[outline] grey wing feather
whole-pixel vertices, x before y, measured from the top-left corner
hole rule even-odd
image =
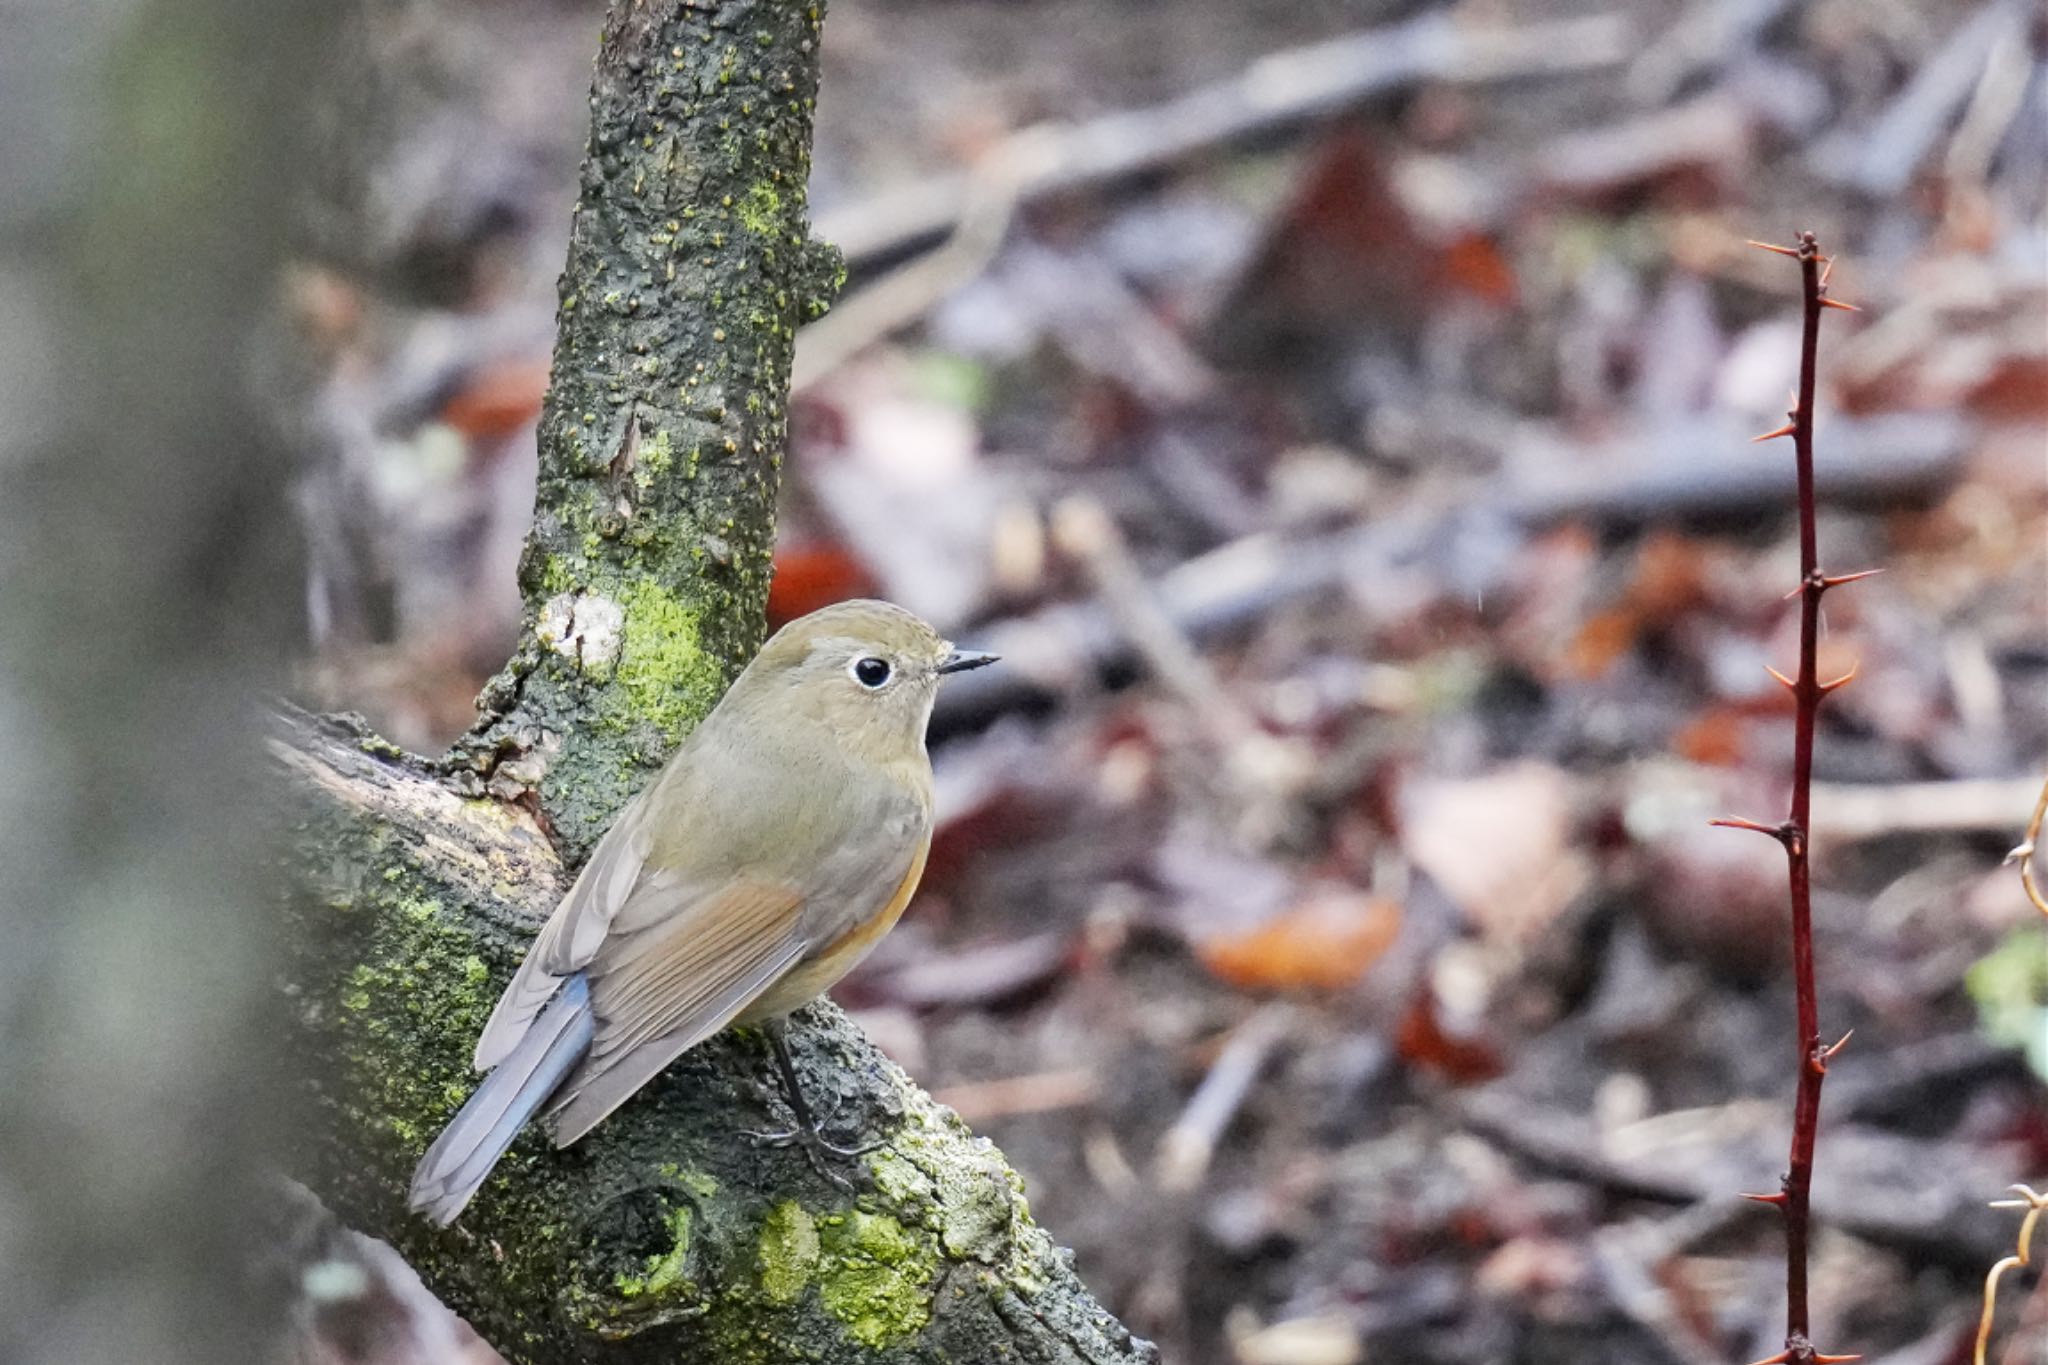
[[[588,964],[601,946],[611,922],[639,884],[651,843],[652,830],[646,817],[647,793],[634,801],[602,839],[573,886],[536,937],[518,971],[496,1005],[478,1041],[473,1062],[478,1071],[490,1070],[510,1054],[565,977]]]
[[[557,1146],[572,1144],[680,1054],[721,1029],[804,954],[809,944],[799,929],[801,901],[790,887],[741,884],[703,900],[656,928],[610,941],[587,969],[599,1026],[587,1056],[558,1090],[552,1108]]]

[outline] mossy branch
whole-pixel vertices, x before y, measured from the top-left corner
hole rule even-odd
[[[291,857],[298,885],[288,905],[295,1072],[308,1078],[314,1100],[289,1166],[351,1224],[393,1241],[443,1296],[513,1360],[758,1362],[1033,1361],[1134,1365],[1152,1355],[1088,1298],[1062,1254],[1031,1220],[1018,1180],[992,1146],[931,1101],[828,1003],[810,1008],[793,1034],[807,1093],[831,1100],[838,1124],[887,1145],[864,1158],[869,1189],[851,1198],[828,1186],[798,1154],[763,1151],[741,1133],[781,1122],[763,1041],[749,1033],[730,1033],[694,1051],[572,1151],[557,1153],[539,1133],[522,1138],[456,1228],[439,1233],[404,1210],[404,1186],[414,1160],[473,1084],[467,1053],[501,985],[567,880],[558,856],[532,815],[492,796],[466,796],[435,765],[397,753],[352,722],[289,715],[274,748],[303,804]]]
[[[287,715],[274,747],[296,799],[285,982],[294,1013],[288,1042],[310,1097],[289,1167],[348,1222],[398,1244],[430,1285],[515,1361],[881,1362],[1002,1360],[1134,1365],[1155,1355],[1094,1304],[1026,1207],[1017,1179],[997,1153],[921,1092],[828,1003],[809,1008],[791,1036],[808,1094],[828,1104],[838,1136],[885,1144],[864,1158],[865,1189],[850,1196],[825,1183],[798,1153],[763,1151],[742,1134],[781,1122],[760,1038],[730,1033],[696,1049],[569,1152],[534,1133],[517,1143],[459,1224],[440,1233],[404,1211],[410,1167],[474,1084],[468,1054],[494,999],[587,848],[748,658],[761,636],[793,331],[836,286],[837,256],[809,242],[805,198],[821,9],[785,0],[615,0],[593,78],[591,137],[562,291],[553,379],[542,423],[537,516],[522,573],[527,625],[519,651],[486,693],[486,717],[446,760],[412,758],[348,721]]]

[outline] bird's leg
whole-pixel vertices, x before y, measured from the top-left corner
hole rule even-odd
[[[778,1017],[763,1026],[771,1043],[778,1070],[796,1126],[779,1132],[749,1132],[748,1136],[765,1146],[776,1147],[800,1146],[813,1167],[823,1178],[844,1192],[851,1193],[853,1187],[845,1177],[825,1164],[826,1155],[844,1161],[852,1161],[885,1145],[879,1141],[852,1148],[838,1146],[826,1139],[819,1130],[803,1093],[785,1037],[785,1022]]]

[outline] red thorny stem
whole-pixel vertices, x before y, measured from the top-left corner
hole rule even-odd
[[[1801,232],[1796,247],[1765,247],[1796,259],[1801,266],[1804,304],[1799,388],[1787,425],[1757,439],[1789,435],[1793,439],[1796,464],[1801,566],[1799,667],[1795,678],[1777,675],[1793,696],[1796,714],[1793,782],[1789,817],[1777,826],[1733,818],[1715,823],[1767,833],[1782,843],[1788,859],[1799,1056],[1799,1073],[1788,1166],[1778,1194],[1746,1196],[1779,1208],[1786,1230],[1787,1325],[1784,1351],[1757,1365],[1824,1365],[1858,1358],[1820,1353],[1811,1344],[1808,1299],[1810,1196],[1822,1087],[1829,1061],[1848,1039],[1826,1046],[1820,1033],[1811,912],[1809,837],[1813,750],[1819,706],[1824,696],[1849,681],[1849,675],[1823,683],[1816,672],[1821,600],[1826,590],[1865,575],[1826,576],[1819,567],[1813,445],[1813,430],[1820,317],[1825,308],[1849,308],[1826,297],[1829,259],[1821,255],[1812,232]]]

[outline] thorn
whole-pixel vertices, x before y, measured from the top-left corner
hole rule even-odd
[[[1769,665],[1765,665],[1766,671],[1789,691],[1797,693],[1797,685],[1795,681]]]
[[[1818,281],[1819,290],[1825,291],[1829,282],[1835,258],[1828,256],[1818,257],[1822,265],[1822,269]]]
[[[1793,435],[1796,429],[1796,423],[1788,422],[1782,426],[1751,438],[1751,443],[1759,443],[1778,438]]]
[[[1760,1204],[1778,1207],[1785,1205],[1788,1197],[1781,1191],[1776,1193],[1763,1194],[1755,1193],[1740,1193],[1739,1198]]]
[[[1750,239],[1745,243],[1752,247],[1782,255],[1796,258],[1800,254],[1798,250]]]
[[[1774,826],[1738,817],[1724,817],[1709,821],[1711,826],[1752,831],[1774,838],[1782,844],[1787,843],[1791,836],[1790,830],[1782,825]]]
[[[1828,1354],[1816,1352],[1811,1356],[1816,1365],[1846,1365],[1850,1362],[1860,1361],[1863,1357],[1859,1354]]]
[[[1881,574],[1885,571],[1882,567],[1833,576],[1824,576],[1819,580],[1820,586],[1823,590],[1845,585]]]
[[[1857,675],[1860,663],[1854,664],[1842,675],[1831,681],[1817,684],[1818,695],[1825,696],[1844,686],[1854,679]]]
[[[2020,1197],[1990,1202],[1989,1207],[1998,1209],[2013,1208],[2037,1209],[2048,1208],[2048,1195],[2037,1192],[2026,1184],[2015,1184],[2008,1187],[2009,1192]]]
[[[1835,309],[1854,313],[1862,311],[1858,306],[1828,297],[1821,297],[1818,301],[1821,307]],[[1855,1359],[1860,1357],[1849,1357],[1849,1359]]]
[[[1821,1057],[1823,1061],[1830,1060],[1844,1049],[1854,1034],[1854,1029],[1850,1029],[1836,1042],[1822,1050]]]

